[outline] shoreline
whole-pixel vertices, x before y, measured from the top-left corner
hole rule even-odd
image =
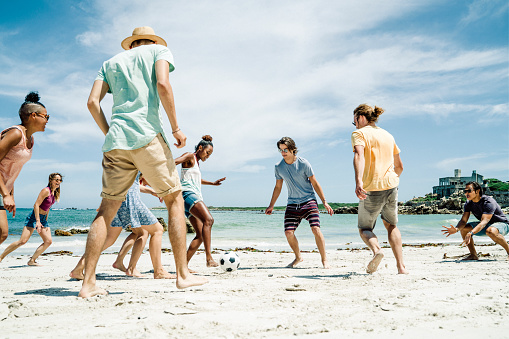
[[[25,266],[25,256],[8,256],[0,265],[0,322],[3,334],[9,338],[21,338],[29,335],[44,338],[80,333],[81,337],[109,336],[130,338],[139,337],[181,338],[194,337],[227,338],[285,338],[299,336],[310,338],[380,338],[429,337],[496,338],[509,329],[507,319],[509,312],[507,257],[500,246],[483,247],[477,251],[489,254],[476,262],[465,262],[454,258],[469,252],[465,247],[441,245],[402,248],[409,275],[397,275],[392,250],[384,249],[385,256],[377,272],[370,275],[364,272],[372,254],[362,249],[327,251],[330,269],[323,270],[318,253],[303,253],[304,261],[293,269],[283,267],[292,260],[292,253],[238,251],[241,264],[236,272],[226,273],[218,268],[205,268],[205,254],[199,251],[190,262],[190,267],[209,279],[208,285],[178,291],[173,280],[162,280],[131,278],[112,268],[115,254],[102,254],[97,269],[97,284],[111,292],[108,296],[81,299],[77,297],[81,283],[67,276],[76,262],[77,256],[51,254],[40,258],[41,267]],[[137,266],[141,272],[150,276],[151,265],[148,253],[143,253]],[[172,253],[163,253],[162,259],[165,269],[174,270]]]

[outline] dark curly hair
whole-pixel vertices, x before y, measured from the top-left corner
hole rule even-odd
[[[198,151],[198,150],[201,145],[203,150],[204,149],[208,146],[212,146],[213,147],[212,139],[214,139],[209,135],[204,135],[200,141],[195,147],[195,152]]]
[[[42,110],[40,109],[45,107],[40,101],[40,97],[38,93],[33,91],[26,95],[24,103],[21,106],[19,110],[19,115],[22,122],[24,122],[27,120],[31,113],[38,113]]]
[[[289,151],[293,151],[293,154],[297,154],[298,150],[298,149],[293,139],[289,137],[282,137],[277,143],[278,150],[281,144],[283,144],[287,146]]]

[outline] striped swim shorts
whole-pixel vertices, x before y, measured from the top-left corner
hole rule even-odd
[[[292,230],[296,230],[300,223],[302,219],[307,219],[311,227],[320,227],[319,212],[317,203],[314,199],[307,202],[300,204],[291,204],[287,205],[285,215],[284,223],[285,231]]]

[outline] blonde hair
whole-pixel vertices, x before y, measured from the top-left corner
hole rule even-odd
[[[358,116],[362,115],[366,117],[368,123],[376,122],[381,114],[384,113],[384,109],[380,107],[374,106],[374,108],[366,104],[360,104],[354,111],[354,116]]]
[[[49,175],[48,184],[48,188],[49,186],[51,190],[51,181],[58,175],[62,179],[61,183],[63,180],[63,176],[59,173],[52,173]],[[54,196],[56,201],[59,202],[60,198],[60,185],[55,191]]]

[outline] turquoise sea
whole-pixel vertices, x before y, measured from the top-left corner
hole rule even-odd
[[[262,250],[271,250],[275,251],[290,250],[285,237],[283,227],[284,212],[276,212],[272,215],[266,215],[259,211],[211,211],[215,221],[212,233],[212,247],[223,250],[247,247],[251,247]],[[460,236],[456,235],[446,238],[440,231],[442,225],[456,224],[459,220],[460,215],[399,215],[399,226],[404,244],[441,243],[461,243]],[[356,247],[364,247],[357,230],[357,215],[348,215],[340,214],[331,216],[321,213],[321,228],[324,235],[327,250],[342,249]],[[96,214],[95,210],[54,209],[49,213],[49,221],[52,232],[56,229],[88,228]],[[46,252],[65,250],[81,256],[84,251],[87,234],[66,237],[53,236],[53,244]],[[0,251],[13,241],[18,240],[24,225],[25,217],[31,213],[31,209],[19,208],[15,219],[8,213],[9,227],[9,237],[0,247]],[[307,222],[303,221],[297,230],[296,234],[302,250],[312,250],[316,248],[314,238]],[[32,254],[42,240],[35,231],[28,243],[16,251],[12,255]],[[387,242],[387,236],[383,223],[379,218],[375,230],[380,242]],[[128,233],[123,231],[118,240],[107,252],[113,252],[118,251]],[[157,217],[162,217],[167,221],[167,210],[152,210]],[[171,248],[167,234],[163,238],[163,248]],[[188,234],[188,243],[193,239],[193,234]],[[481,240],[489,242],[486,238]]]

